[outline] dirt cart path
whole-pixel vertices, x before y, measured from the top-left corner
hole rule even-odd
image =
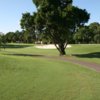
[[[49,56],[51,57],[46,57],[48,58],[57,59],[55,60],[60,60],[73,63],[76,64],[82,65],[82,67],[85,67],[90,68],[99,72],[100,72],[100,64],[95,63],[93,62],[83,61],[76,59],[72,57],[55,57]]]

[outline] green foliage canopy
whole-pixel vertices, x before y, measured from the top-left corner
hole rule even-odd
[[[77,29],[81,26],[83,26],[87,21],[88,23],[89,18],[89,14],[88,13],[85,9],[81,9],[77,7],[73,6],[72,2],[74,2],[71,0],[33,0],[33,2],[36,6],[37,8],[37,12],[32,15],[29,14],[31,13],[26,13],[22,15],[21,24],[22,28],[27,31],[29,32],[33,32],[34,33],[38,32],[38,34],[45,34],[45,36],[49,37],[49,39],[53,42],[60,53],[60,55],[65,55],[65,49],[67,45],[73,36],[73,35]]]
[[[72,37],[73,33],[75,32],[77,28],[83,25],[88,21],[89,17],[89,15],[85,9],[81,9],[72,5],[72,0],[40,0],[42,1],[38,0],[33,0],[33,1],[37,7],[37,12],[35,20],[36,25],[36,29],[39,31],[44,33],[49,36],[52,41],[55,45],[60,53],[60,55],[65,55],[65,49],[69,41],[69,38]]]

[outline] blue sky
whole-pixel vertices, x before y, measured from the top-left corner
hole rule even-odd
[[[32,12],[31,13],[35,11],[36,11],[36,9],[32,2],[32,0],[0,0],[0,32],[2,32],[6,33],[10,31],[12,31],[21,30],[20,26],[19,22],[20,24],[20,18],[21,20],[22,13],[28,12]],[[83,9],[86,9],[91,15],[91,20],[90,18],[89,23],[94,22],[99,22],[100,24],[100,0],[72,0],[75,2],[73,2],[75,6],[77,6]]]
[[[36,10],[34,4],[33,6],[32,0],[0,0],[0,32],[2,32],[7,33],[5,32],[20,30],[20,23],[19,25],[20,21],[21,17],[22,17],[22,13],[28,12],[32,12],[31,13]]]
[[[88,23],[97,22],[99,22],[100,24],[100,0],[72,0],[75,2],[73,2],[75,6],[77,6],[83,9],[85,9],[89,12],[87,13],[90,13],[90,19]]]

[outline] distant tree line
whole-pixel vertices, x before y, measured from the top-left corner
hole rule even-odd
[[[23,31],[25,30],[21,31],[18,31],[18,30],[14,32],[9,32],[5,34],[0,34],[0,46],[1,44],[10,43],[34,43],[40,41],[41,41],[45,44],[49,43],[53,43],[52,42],[49,37],[48,37],[43,34],[35,33],[28,31]],[[100,24],[96,22],[94,22],[87,26],[83,26],[76,30],[75,34],[72,35],[74,36],[69,38],[69,43],[74,43],[72,44],[77,43],[81,43],[79,44],[86,43],[100,43]]]
[[[92,23],[90,25],[81,27],[77,30],[73,37],[74,42],[77,43],[100,43],[100,24],[96,22]]]
[[[26,31],[22,30],[24,31],[18,31],[18,30],[15,32],[9,32],[5,34],[1,34],[0,37],[0,41],[1,39],[2,43],[6,42],[4,43],[35,43],[33,42],[37,39],[36,38],[34,34],[30,32],[30,33]]]

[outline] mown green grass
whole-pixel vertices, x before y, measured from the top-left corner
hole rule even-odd
[[[22,46],[22,43],[20,47],[20,48],[15,46],[11,48],[11,46],[5,50],[1,50],[0,53],[0,100],[100,100],[100,73],[90,69],[82,67],[81,65],[77,65],[70,63],[57,60],[54,60],[42,58],[41,57],[36,55],[50,55],[57,56],[58,52],[55,50],[43,50],[34,48],[34,45],[26,45]],[[69,55],[81,53],[82,55],[82,47],[78,45],[73,45],[73,50],[71,48],[67,51]],[[88,46],[84,45],[82,45],[84,48],[84,54],[89,53],[89,51],[89,50],[87,51]],[[25,54],[31,54],[29,56],[25,56]],[[91,52],[97,52],[95,48],[95,51],[92,49],[94,51],[90,51]],[[12,55],[12,54],[16,54],[17,55]],[[98,51],[99,49],[97,45]],[[83,59],[87,59],[89,58],[85,58]],[[73,52],[74,49],[75,52]],[[22,55],[20,54],[24,54],[24,55]],[[98,59],[100,58],[95,58]]]
[[[84,60],[86,61],[98,63],[100,64],[100,44],[75,44],[77,45],[72,45],[72,47],[67,49],[66,48],[66,53],[67,57],[70,56],[75,57],[80,60]],[[3,49],[4,54],[6,52],[13,54],[11,53],[16,54],[24,54],[39,55],[54,56],[59,56],[59,52],[55,49],[47,49],[49,50],[45,49],[39,49],[35,48],[35,45],[29,44],[10,44],[10,46],[4,50]]]
[[[91,62],[99,63],[100,65],[100,44],[77,44],[79,45],[75,44],[77,45],[72,45],[72,48],[68,49],[68,54],[70,54],[77,58],[77,59]]]

